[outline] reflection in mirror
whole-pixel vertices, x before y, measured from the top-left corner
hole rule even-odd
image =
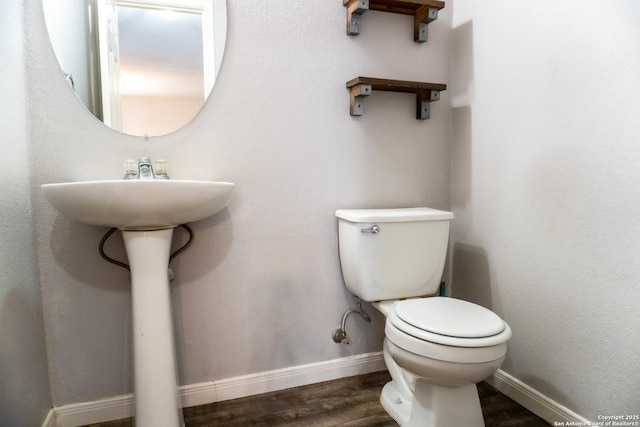
[[[155,136],[170,133],[188,124],[199,111],[210,94],[220,68],[226,39],[226,0],[43,0],[46,23],[54,50],[65,77],[78,97],[93,114],[111,128],[128,134],[140,136]]]

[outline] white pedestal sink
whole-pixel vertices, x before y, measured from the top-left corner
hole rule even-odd
[[[178,389],[169,282],[167,273],[173,229],[177,225],[206,218],[217,213],[227,205],[236,185],[226,182],[189,181],[175,180],[113,180],[46,184],[41,186],[46,199],[64,216],[88,224],[118,228],[122,230],[131,272],[133,317],[134,378],[136,409],[136,427],[175,427],[184,425]]]

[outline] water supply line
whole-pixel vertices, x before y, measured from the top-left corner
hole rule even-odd
[[[110,257],[106,254],[104,250],[104,246],[106,242],[118,229],[116,228],[112,228],[101,238],[98,248],[99,252],[102,258],[108,262],[130,271],[129,265],[123,262],[114,259]],[[181,224],[180,227],[187,231],[189,238],[187,242],[182,246],[171,254],[169,258],[168,274],[171,282],[173,280],[174,276],[173,272],[170,267],[171,261],[177,256],[186,250],[192,243],[194,235],[192,229],[186,224]]]
[[[347,344],[351,343],[347,337],[345,326],[347,318],[350,314],[355,313],[360,314],[367,322],[371,322],[371,318],[363,309],[361,300],[357,297],[354,296],[355,302],[355,308],[347,310],[344,314],[342,320],[341,327],[337,329],[333,332],[332,338],[335,343]]]
[[[106,254],[104,250],[104,246],[106,242],[111,236],[114,233],[119,229],[115,228],[111,228],[101,239],[98,248],[100,254],[102,258],[109,262],[127,270],[127,271],[131,271],[129,265],[123,262],[114,259],[110,257]]]

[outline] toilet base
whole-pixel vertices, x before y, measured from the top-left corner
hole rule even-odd
[[[408,402],[402,399],[394,382],[392,381],[384,385],[380,399],[382,405],[385,410],[400,426],[406,426],[411,412],[411,402]]]
[[[462,387],[453,388],[434,385],[419,379],[416,381],[413,403],[403,400],[393,381],[386,384],[383,388],[381,396],[381,403],[386,412],[402,427],[485,427],[476,385],[471,383]]]

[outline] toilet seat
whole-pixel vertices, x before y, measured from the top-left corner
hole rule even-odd
[[[448,346],[474,348],[494,346],[504,343],[511,337],[511,329],[502,319],[490,310],[470,302],[448,297],[429,297],[402,301],[395,303],[389,313],[387,321],[397,330],[420,340]]]

